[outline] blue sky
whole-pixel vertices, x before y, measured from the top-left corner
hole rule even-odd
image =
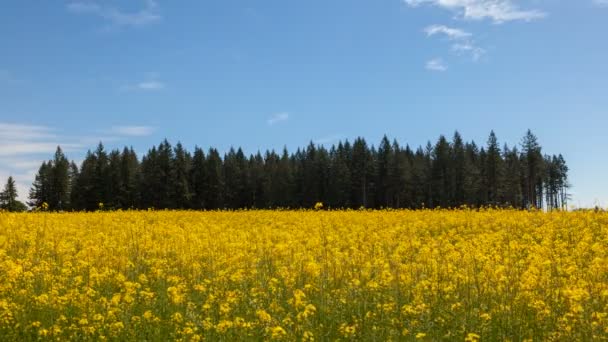
[[[555,0],[337,0],[286,1],[280,0],[138,1],[73,1],[15,1],[3,3],[0,19],[0,182],[11,174],[17,178],[23,199],[41,160],[50,158],[57,144],[62,145],[70,158],[78,160],[101,139],[108,148],[132,145],[140,154],[165,137],[174,142],[180,140],[187,146],[242,147],[249,153],[270,148],[296,148],[312,141],[329,144],[337,140],[362,136],[376,144],[384,134],[416,147],[443,134],[450,137],[456,129],[467,139],[484,144],[491,129],[495,130],[501,143],[518,144],[528,127],[536,133],[546,153],[563,153],[570,165],[575,206],[608,205],[608,46],[605,35],[608,30],[608,0],[559,1]]]

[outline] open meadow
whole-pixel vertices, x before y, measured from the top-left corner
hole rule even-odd
[[[249,211],[221,212],[153,211],[78,213],[46,213],[24,214],[0,213],[0,340],[149,340],[218,341],[274,339],[299,341],[370,340],[542,341],[608,340],[608,213],[486,210],[361,211]]]

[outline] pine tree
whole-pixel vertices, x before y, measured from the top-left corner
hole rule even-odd
[[[139,161],[135,152],[132,147],[130,148],[125,147],[122,152],[120,158],[120,170],[121,186],[119,189],[119,196],[121,200],[122,208],[125,209],[135,208],[139,207],[139,201],[138,184],[140,180],[140,168]]]
[[[45,203],[49,203],[51,195],[51,190],[52,168],[51,162],[43,162],[40,167],[36,175],[33,183],[29,193],[29,200],[28,205],[35,208],[40,208]]]
[[[6,210],[10,212],[25,211],[25,205],[18,200],[18,195],[15,182],[12,176],[9,177],[3,191],[0,194],[0,209]]]
[[[459,132],[457,130],[454,134],[452,142],[451,157],[451,188],[450,201],[455,205],[461,205],[466,204],[465,191],[466,162],[465,149],[463,140]]]
[[[330,207],[337,208],[347,208],[351,207],[350,195],[351,177],[351,173],[349,167],[349,159],[347,150],[344,144],[340,142],[337,148],[333,148],[330,152],[330,158],[331,162],[330,166],[328,192],[328,199],[327,203]]]
[[[504,172],[503,167],[504,167],[500,149],[498,143],[497,138],[494,132],[492,130],[488,139],[485,169],[485,179],[486,183],[485,186],[488,192],[486,196],[488,205],[497,205],[504,203],[503,182]]]
[[[224,208],[224,200],[223,196],[224,190],[224,181],[222,169],[223,163],[219,153],[216,149],[210,147],[206,163],[207,186],[204,197],[205,199],[206,209],[217,209]]]
[[[53,159],[42,164],[30,191],[30,205],[39,207],[46,202],[51,210],[97,210],[100,202],[107,208],[209,209],[232,208],[279,208],[311,207],[318,201],[332,208],[389,207],[393,208],[454,207],[466,204],[470,206],[503,205],[518,208],[565,208],[569,198],[568,167],[562,155],[543,155],[536,138],[529,130],[522,142],[522,151],[506,146],[499,151],[496,135],[491,133],[486,147],[479,149],[474,142],[466,143],[456,131],[451,143],[442,135],[433,146],[429,141],[425,148],[419,147],[415,152],[408,146],[402,149],[397,141],[390,142],[385,135],[377,148],[368,146],[363,138],[357,138],[352,146],[347,140],[328,147],[312,144],[291,154],[284,148],[280,156],[272,150],[246,157],[242,149],[232,149],[222,158],[216,149],[210,148],[207,154],[197,147],[193,156],[179,143],[173,148],[167,140],[149,150],[140,163],[133,149],[113,150],[108,154],[101,142],[94,152],[88,152],[80,168],[69,162],[59,147]]]
[[[529,129],[522,141],[522,152],[525,172],[524,177],[525,190],[524,195],[524,205],[528,208],[532,207],[537,208],[542,208],[542,200],[539,195],[539,189],[542,193],[542,183],[543,159],[541,153],[541,148],[535,135]]]
[[[448,207],[452,206],[450,199],[452,178],[451,173],[451,147],[446,138],[442,135],[440,137],[433,150],[433,156],[432,169],[431,169],[433,205],[435,206]]]
[[[195,148],[192,160],[192,165],[190,173],[190,191],[192,192],[191,205],[191,209],[202,209],[206,208],[206,200],[205,196],[208,179],[207,174],[205,152],[200,148],[195,146]]]
[[[121,209],[125,207],[121,189],[124,189],[121,166],[122,166],[121,153],[117,150],[112,150],[108,156],[107,179],[107,183],[108,185],[106,198],[104,204],[104,208],[111,209]]]
[[[370,204],[371,193],[370,184],[370,175],[372,172],[372,156],[366,142],[363,138],[359,137],[354,141],[352,149],[351,166],[351,180],[352,184],[351,189],[351,200],[355,208],[364,207],[368,207]]]
[[[391,180],[390,178],[392,173],[391,166],[394,168],[395,162],[395,156],[391,144],[386,135],[385,134],[380,143],[377,154],[377,160],[376,164],[377,176],[376,184],[377,188],[377,194],[376,203],[383,207],[388,207],[392,206],[393,190],[391,186]]]
[[[523,197],[521,185],[521,168],[519,156],[519,153],[516,147],[510,150],[505,143],[503,150],[503,155],[505,163],[505,176],[504,180],[505,198],[505,205],[515,208],[523,208]]]
[[[189,177],[191,173],[192,156],[183,148],[182,144],[178,142],[174,150],[174,157],[172,161],[171,180],[172,202],[171,206],[180,209],[186,209],[191,207],[191,200],[193,196],[189,182]]]

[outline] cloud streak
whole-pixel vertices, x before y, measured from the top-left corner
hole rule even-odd
[[[158,91],[162,90],[166,88],[166,83],[156,80],[146,80],[148,81],[143,81],[133,84],[129,84],[121,86],[119,90],[126,91],[134,91],[149,92]]]
[[[432,25],[425,28],[424,30],[427,36],[441,35],[446,35],[449,39],[456,40],[471,37],[472,34],[461,29],[448,27],[444,25]]]
[[[491,20],[495,23],[502,23],[512,21],[530,21],[540,19],[545,17],[547,13],[537,10],[522,10],[510,0],[403,0],[406,4],[412,7],[417,7],[423,5],[429,5],[439,7],[457,13],[458,16],[468,20],[482,20],[487,19]]]
[[[159,22],[162,18],[159,11],[157,3],[153,0],[146,0],[144,8],[135,12],[126,12],[116,8],[105,6],[93,1],[78,1],[70,2],[66,7],[69,12],[80,15],[93,15],[103,19],[109,23],[107,29],[113,29],[127,27],[142,27]]]
[[[428,37],[439,35],[445,36],[452,42],[451,47],[451,51],[459,55],[469,55],[473,61],[477,61],[486,53],[485,49],[477,46],[472,38],[473,34],[458,28],[449,27],[444,25],[432,25],[425,28],[424,31]]]
[[[279,123],[287,121],[289,118],[289,113],[284,112],[282,113],[278,113],[274,115],[269,119],[267,120],[267,124],[271,126],[275,125]]]
[[[100,135],[76,136],[63,134],[58,130],[48,126],[19,123],[0,122],[0,188],[9,176],[13,176],[16,181],[20,200],[24,201],[27,199],[28,191],[42,161],[50,159],[59,145],[67,153],[81,153],[88,147],[102,140],[107,141],[117,141],[122,139],[146,136],[155,132],[153,127],[141,125],[127,126],[115,126],[106,131],[113,135],[109,137],[100,137]]]
[[[441,58],[435,58],[426,62],[425,68],[428,70],[438,72],[442,72],[447,71],[448,67],[447,66]]]
[[[150,126],[114,126],[111,130],[112,134],[129,137],[139,137],[148,136],[154,133],[156,129]]]

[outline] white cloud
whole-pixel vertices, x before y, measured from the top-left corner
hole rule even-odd
[[[472,36],[472,34],[461,29],[448,27],[444,25],[432,25],[425,28],[424,30],[428,36],[434,36],[432,35],[442,34],[446,35],[449,39],[456,40],[466,38]]]
[[[61,146],[64,151],[72,151],[77,150],[83,147],[80,143],[67,143],[58,141],[54,142],[40,142],[18,141],[0,141],[0,157],[13,156],[19,156],[37,154],[47,154],[54,153],[58,145]]]
[[[120,90],[125,91],[143,91],[141,92],[159,91],[165,89],[166,86],[165,83],[157,80],[148,80],[142,81],[137,83],[124,85],[120,87]]]
[[[159,90],[164,89],[165,85],[164,83],[157,81],[148,81],[144,82],[141,82],[136,85],[137,88],[141,90]]]
[[[114,135],[110,137],[103,135],[101,131],[96,134],[87,136],[79,136],[64,134],[59,130],[48,126],[19,123],[0,122],[0,189],[4,184],[9,175],[14,177],[18,188],[20,200],[27,201],[28,191],[41,163],[51,158],[59,145],[66,154],[71,153],[80,154],[100,141],[116,141],[130,137],[137,137],[151,134],[154,129],[148,126],[115,126],[108,130]]]
[[[289,113],[284,112],[282,113],[278,113],[273,116],[269,119],[267,121],[268,125],[274,125],[278,123],[287,121],[289,118]]]
[[[489,19],[496,23],[500,23],[519,20],[528,21],[539,19],[545,17],[547,13],[537,10],[522,10],[510,0],[404,0],[404,2],[410,6],[415,7],[426,4],[440,7],[455,12],[464,19],[477,20]]]
[[[19,139],[34,140],[43,139],[54,138],[55,136],[50,128],[44,126],[21,124],[8,123],[4,123],[0,122],[0,141]]]
[[[444,25],[431,25],[424,29],[428,37],[436,35],[445,35],[448,39],[452,41],[451,50],[460,55],[469,55],[473,61],[477,61],[486,53],[485,49],[478,47],[472,39],[472,33],[456,28],[449,27]]]
[[[137,137],[148,136],[154,133],[155,128],[150,126],[114,126],[111,130],[112,133],[122,136],[133,137]]]
[[[476,46],[471,42],[467,41],[462,43],[456,43],[452,45],[451,50],[459,54],[466,54],[470,55],[473,61],[477,61],[486,53],[485,49]]]
[[[313,140],[314,143],[320,145],[328,144],[332,144],[341,140],[345,139],[345,136],[342,134],[333,134],[335,135],[331,135],[319,138]]]
[[[427,70],[442,72],[447,70],[448,68],[441,58],[435,58],[428,61],[427,62],[425,66]]]
[[[138,11],[129,13],[118,9],[102,5],[93,1],[76,1],[70,2],[67,6],[67,10],[75,14],[86,14],[98,16],[109,22],[107,29],[114,29],[124,27],[140,27],[152,24],[160,21],[162,17],[159,12],[157,3],[153,0],[146,0],[144,8]]]

